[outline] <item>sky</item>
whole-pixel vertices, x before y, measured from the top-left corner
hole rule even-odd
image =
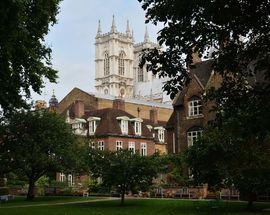
[[[52,58],[53,68],[58,70],[58,77],[57,84],[52,84],[45,80],[45,87],[41,95],[36,94],[32,94],[32,100],[44,100],[48,102],[54,90],[55,94],[59,101],[71,91],[75,86],[87,92],[94,92],[95,64],[94,65],[95,55],[95,37],[97,32],[98,20],[101,20],[102,33],[109,32],[112,21],[112,17],[114,13],[118,32],[125,32],[127,19],[129,19],[131,27],[134,31],[135,43],[143,41],[145,30],[145,13],[141,7],[140,3],[136,0],[63,0],[60,5],[60,11],[57,17],[58,23],[50,28],[50,32],[46,37],[45,43],[52,49]],[[148,29],[151,40],[155,43],[159,27],[150,24],[147,24]]]

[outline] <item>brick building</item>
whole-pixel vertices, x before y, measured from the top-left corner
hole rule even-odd
[[[209,60],[196,63],[194,68],[190,69],[190,73],[191,79],[190,83],[180,92],[177,95],[173,102],[173,106],[174,110],[166,126],[168,138],[167,139],[168,153],[180,153],[184,151],[188,146],[192,145],[201,134],[202,136],[203,128],[207,123],[207,122],[215,117],[214,113],[209,111],[213,105],[213,103],[205,103],[202,98],[203,94],[211,87],[218,87],[221,82],[221,77],[212,70],[212,61]]]

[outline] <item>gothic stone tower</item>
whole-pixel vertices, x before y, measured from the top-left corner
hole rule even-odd
[[[134,55],[133,36],[130,30],[129,23],[128,21],[126,31],[127,32],[123,33],[118,32],[116,26],[114,16],[113,19],[111,28],[110,33],[102,34],[100,23],[99,24],[95,46],[96,44],[95,75],[96,75],[95,80],[96,85],[95,86],[97,92],[103,94],[107,94],[122,98],[126,98],[133,97],[134,91],[134,80],[133,67]]]

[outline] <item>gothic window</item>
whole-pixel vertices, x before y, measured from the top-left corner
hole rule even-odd
[[[124,52],[121,52],[118,59],[119,74],[120,75],[124,75],[125,71],[124,60]]]
[[[104,61],[104,74],[105,76],[110,74],[110,70],[109,72],[110,68],[109,56],[108,52],[105,52],[105,54],[104,58],[105,56]]]
[[[138,82],[143,82],[144,81],[144,77],[143,70],[142,68],[138,68]]]
[[[109,94],[108,93],[108,89],[105,89],[104,92],[105,95]]]
[[[192,146],[198,139],[198,138],[202,136],[202,129],[199,127],[194,127],[190,129],[189,129],[187,133],[187,138],[188,146]]]

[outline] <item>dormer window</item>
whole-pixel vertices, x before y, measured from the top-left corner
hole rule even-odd
[[[141,122],[136,122],[134,123],[135,135],[141,135]]]
[[[99,117],[90,117],[86,120],[89,122],[89,135],[94,135],[97,127],[97,123],[101,120]]]
[[[87,134],[87,129],[86,131],[85,126],[86,121],[85,119],[77,118],[73,119],[71,119],[69,120],[69,124],[70,124],[74,134],[79,135],[86,136]]]
[[[157,127],[153,128],[158,131],[157,132],[158,141],[164,143],[165,139],[165,128],[164,128],[160,126],[161,127]]]
[[[133,118],[135,119],[130,119],[131,122],[134,122],[134,129],[135,135],[140,136],[142,133],[142,124],[143,120],[139,118]]]
[[[96,130],[96,121],[92,120],[94,121],[90,121],[89,124],[89,132],[90,134],[94,134]]]
[[[123,117],[118,117],[115,119],[120,120],[120,125],[122,134],[128,134],[128,124],[129,118],[125,116],[121,116]]]
[[[190,117],[197,116],[201,116],[202,114],[202,102],[200,98],[196,97],[192,97],[190,101],[188,103],[188,114]]]

